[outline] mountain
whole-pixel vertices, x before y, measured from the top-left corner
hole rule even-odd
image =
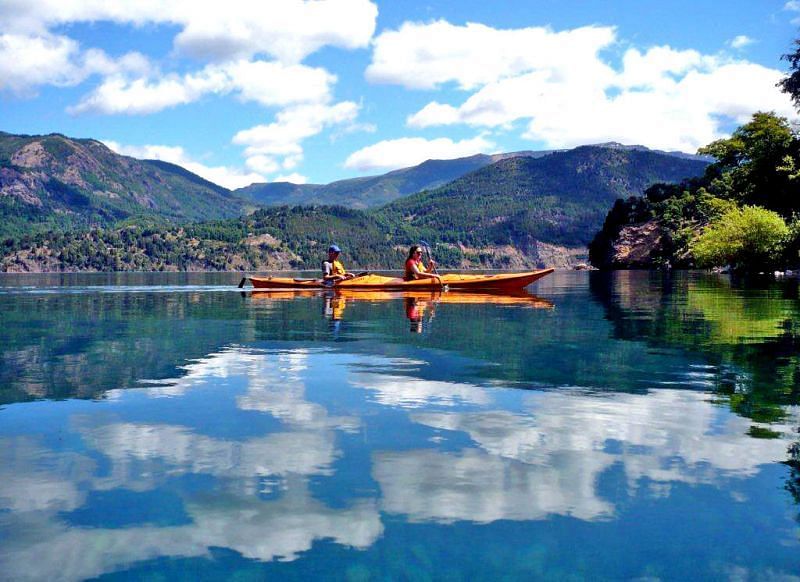
[[[267,206],[290,205],[337,205],[360,209],[378,207],[405,196],[443,185],[468,173],[498,161],[512,157],[543,157],[554,150],[524,151],[489,155],[481,154],[450,160],[428,160],[416,166],[395,170],[381,175],[342,180],[323,185],[319,184],[295,184],[286,182],[258,183],[236,190],[235,193],[247,198],[255,203]]]
[[[445,268],[525,268],[542,266],[567,266],[586,260],[586,245],[603,224],[604,217],[616,199],[640,194],[655,182],[673,182],[703,173],[706,161],[633,148],[586,146],[539,157],[505,157],[438,188],[410,195],[379,208],[363,210],[334,206],[284,206],[261,209],[246,217],[161,230],[133,228],[94,232],[60,238],[43,236],[26,245],[15,243],[0,250],[0,270],[27,270],[48,269],[87,270],[216,269],[253,271],[283,268],[317,268],[331,241],[343,247],[347,266],[359,269],[400,268],[408,245],[424,239],[432,243],[435,256]]]
[[[59,134],[40,136],[14,135],[0,132],[0,238],[54,229],[59,230],[111,225],[126,219],[147,219],[153,221],[175,223],[233,217],[243,213],[249,203],[226,189],[205,180],[178,166],[160,161],[140,160],[116,154],[99,141],[88,139],[72,139]]]
[[[428,160],[416,166],[396,170],[380,175],[341,180],[327,184],[295,184],[287,182],[257,183],[237,190],[234,192],[257,204],[266,206],[295,205],[337,205],[360,209],[375,208],[424,190],[431,190],[444,185],[469,173],[497,162],[513,158],[539,159],[554,153],[562,153],[569,150],[543,150],[539,151],[521,151],[488,155],[482,154],[450,160]],[[663,152],[636,145],[629,146],[612,142],[587,147],[629,151],[642,151],[707,163],[712,162],[710,158],[677,152]]]
[[[708,162],[633,148],[613,148],[602,146],[584,146],[538,158],[518,157],[505,159],[464,176],[440,188],[406,197],[382,208],[378,213],[388,224],[403,224],[413,239],[431,239],[464,247],[481,247],[506,245],[529,252],[538,241],[567,247],[586,246],[602,225],[604,217],[616,199],[639,194],[656,182],[674,182],[703,173]]]

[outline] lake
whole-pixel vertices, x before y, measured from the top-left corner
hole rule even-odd
[[[800,309],[797,281],[733,281],[725,276],[699,273],[557,272],[534,284],[524,296],[280,293],[239,292],[237,274],[1,275],[0,285],[0,580],[390,579],[747,580],[797,579],[800,569]]]

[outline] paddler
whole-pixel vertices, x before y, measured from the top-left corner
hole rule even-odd
[[[356,277],[353,273],[348,273],[339,259],[341,252],[340,248],[336,244],[332,244],[328,249],[328,259],[322,262],[323,282],[327,285],[334,285],[336,282]]]
[[[414,245],[410,247],[407,259],[405,263],[404,278],[407,281],[422,279],[437,279],[441,285],[441,278],[438,274],[429,272],[435,269],[436,263],[431,257],[427,268],[423,262],[423,253],[420,245]]]

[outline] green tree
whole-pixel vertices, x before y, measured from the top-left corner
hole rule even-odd
[[[783,218],[775,212],[755,206],[731,209],[710,224],[701,235],[691,246],[698,265],[711,267],[729,265],[738,270],[759,270],[770,266],[778,260],[785,247],[789,231]]]
[[[751,121],[735,130],[730,138],[718,140],[700,149],[698,153],[715,157],[718,161],[709,168],[706,175],[710,178],[710,188],[719,196],[726,190],[743,204],[753,204],[777,211],[787,217],[800,203],[800,185],[795,168],[800,167],[800,141],[795,136],[787,119],[770,112],[759,112],[754,114]]]

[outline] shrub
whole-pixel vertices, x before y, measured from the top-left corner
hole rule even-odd
[[[778,260],[787,243],[789,229],[781,216],[774,212],[757,206],[747,206],[729,210],[716,220],[712,221],[691,247],[698,265],[707,267],[728,265],[737,270],[759,270],[770,266]]]

